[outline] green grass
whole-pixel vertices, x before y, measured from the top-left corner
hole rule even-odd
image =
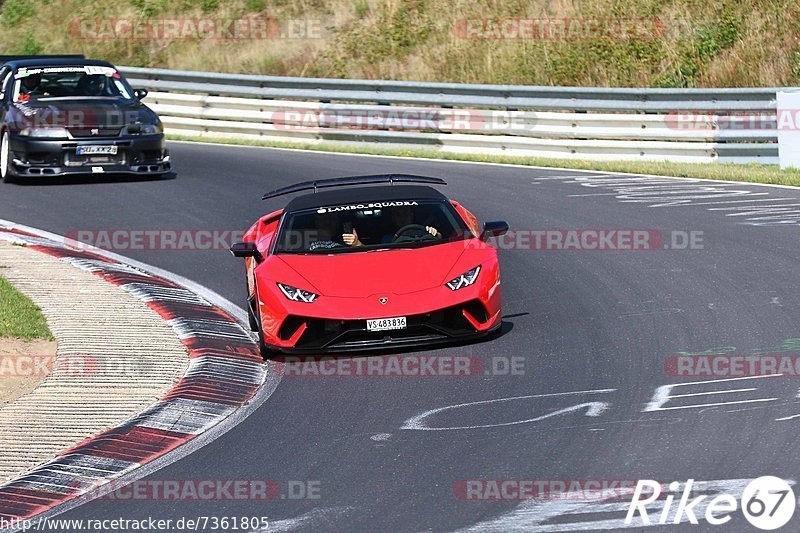
[[[508,84],[635,87],[713,87],[794,86],[800,84],[800,3],[795,0],[739,0],[724,2],[693,0],[588,0],[557,2],[539,0],[203,0],[0,0],[0,53],[82,53],[124,65],[257,74]],[[82,21],[200,19],[230,20],[250,17],[268,18],[276,22],[283,36],[265,39],[137,38],[79,29]],[[567,21],[616,21],[634,30],[635,38],[614,32],[583,37],[580,32],[553,37],[499,39],[487,29],[469,36],[459,30],[469,21],[516,19],[550,20],[556,28]],[[309,30],[287,32],[290,27]]]
[[[28,340],[40,339],[52,341],[53,337],[39,308],[29,299],[17,290],[4,278],[0,277],[0,338],[13,337]]]
[[[778,165],[764,165],[756,163],[739,165],[733,164],[706,163],[700,164],[656,162],[610,162],[528,157],[491,156],[463,154],[417,149],[395,149],[369,145],[361,147],[350,147],[331,144],[286,143],[251,140],[216,138],[194,136],[168,135],[169,140],[196,141],[235,145],[244,145],[312,150],[313,151],[409,157],[428,159],[451,160],[561,168],[621,173],[646,174],[680,177],[800,186],[800,170],[781,170]]]

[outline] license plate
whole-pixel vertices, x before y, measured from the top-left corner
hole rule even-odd
[[[88,145],[84,146],[77,146],[77,155],[116,155],[118,152],[118,147],[115,145]]]
[[[370,331],[379,331],[405,329],[406,327],[406,317],[392,317],[394,318],[371,319],[367,321],[367,329]]]

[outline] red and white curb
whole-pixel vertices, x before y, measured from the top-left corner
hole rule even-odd
[[[130,420],[90,438],[53,459],[0,486],[0,517],[8,523],[30,518],[71,502],[77,503],[82,495],[101,493],[100,488],[114,480],[128,479],[134,471],[148,471],[147,464],[165,463],[170,452],[207,432],[214,433],[219,424],[252,402],[268,375],[256,343],[230,310],[214,303],[193,287],[168,279],[161,272],[88,247],[71,245],[62,238],[0,221],[0,238],[51,255],[98,276],[133,295],[154,310],[167,321],[188,350],[190,361],[186,374],[162,399]]]

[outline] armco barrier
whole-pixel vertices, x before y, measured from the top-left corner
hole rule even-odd
[[[167,132],[182,135],[341,144],[377,143],[394,148],[418,148],[464,153],[582,159],[744,163],[748,162],[777,163],[776,88],[734,89],[622,89],[509,86],[301,78],[243,75],[121,67],[133,86],[151,90],[146,102],[160,114]]]

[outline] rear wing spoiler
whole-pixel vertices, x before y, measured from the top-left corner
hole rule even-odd
[[[304,182],[271,191],[263,195],[262,200],[268,199],[305,190],[312,190],[316,193],[318,189],[358,185],[389,183],[390,185],[396,183],[420,183],[436,185],[446,185],[446,182],[440,178],[401,174],[387,174],[385,175],[374,175],[337,178],[317,180]]]

